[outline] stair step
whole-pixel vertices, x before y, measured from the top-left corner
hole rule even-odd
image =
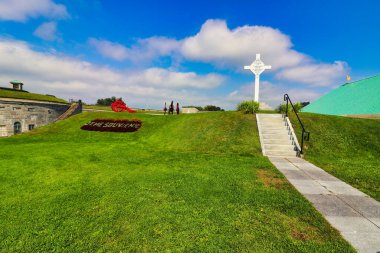
[[[288,145],[276,144],[264,144],[264,147],[265,151],[273,150],[284,151],[296,151],[294,145],[286,144]]]
[[[267,127],[286,127],[285,123],[283,122],[281,123],[261,123],[259,124],[263,129]]]
[[[280,114],[259,114],[257,115],[261,118],[282,118],[282,115]]]
[[[276,116],[278,115],[274,116],[267,116],[259,115],[259,118],[262,119],[283,119],[282,115]]]
[[[262,134],[287,134],[288,136],[288,130],[285,128],[281,128],[283,129],[262,129]]]
[[[260,124],[259,124],[262,128],[274,126],[280,127],[282,126],[286,126],[284,122],[260,122]]]
[[[277,126],[274,125],[270,126],[264,126],[266,127],[261,126],[261,130],[278,130],[285,131],[288,129],[284,126]]]
[[[295,157],[297,156],[297,152],[295,151],[283,151],[273,150],[272,150],[265,151],[266,155],[269,156],[273,156],[290,157]]]
[[[287,134],[289,133],[286,132],[282,132],[284,133],[272,133],[262,134],[263,139],[282,139],[291,140],[291,136]]]
[[[286,145],[293,145],[293,144],[292,140],[288,139],[284,140],[285,139],[263,139],[263,143],[264,145],[269,144]]]
[[[264,118],[259,118],[260,121],[263,122],[267,121],[272,122],[282,122],[285,120],[282,118],[266,118],[262,119]]]
[[[276,122],[278,123],[270,122],[264,122],[266,123],[260,122],[260,124],[259,124],[262,128],[274,126],[279,127],[285,126],[286,125],[282,122]]]

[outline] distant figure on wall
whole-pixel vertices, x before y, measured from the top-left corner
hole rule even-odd
[[[177,102],[176,106],[176,110],[177,114],[178,115],[180,111],[179,107],[179,103]]]
[[[169,115],[172,114],[173,116],[174,109],[174,105],[172,100],[171,103],[169,107]]]
[[[167,110],[168,110],[166,106],[166,101],[163,109],[164,111],[164,115],[166,115]]]

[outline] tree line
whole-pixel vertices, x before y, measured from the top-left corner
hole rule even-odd
[[[200,111],[223,111],[225,110],[217,106],[213,105],[207,105],[203,107],[201,106],[184,106],[181,108],[195,108],[199,110]]]
[[[117,98],[114,96],[110,97],[112,98],[106,98],[98,99],[96,105],[103,106],[109,106],[114,102],[118,100],[120,100],[123,98]]]

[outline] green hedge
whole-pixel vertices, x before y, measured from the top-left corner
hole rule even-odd
[[[259,103],[252,100],[250,101],[244,101],[238,104],[237,106],[237,110],[242,112],[246,114],[250,114],[257,113],[259,110]]]
[[[285,113],[286,109],[286,104],[284,103],[285,104],[280,104],[276,109],[277,112],[281,113]],[[297,112],[297,113],[301,110],[302,106],[303,105],[299,102],[296,103],[292,105],[294,105],[295,112]],[[290,112],[294,111],[290,103],[288,105],[288,112]]]

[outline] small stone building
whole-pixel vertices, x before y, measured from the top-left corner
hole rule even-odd
[[[24,85],[21,81],[15,80],[14,80],[9,83],[13,85],[13,88],[14,90],[23,91],[23,85]]]
[[[193,113],[198,113],[199,111],[197,108],[193,107],[182,107],[182,108],[181,112],[186,114]]]
[[[28,131],[33,129],[53,122],[60,119],[82,112],[82,106],[81,102],[70,104],[63,100],[50,95],[45,95],[30,93],[23,90],[23,83],[19,81],[12,81],[13,88],[6,88],[0,87],[0,137],[4,137],[19,133]]]

